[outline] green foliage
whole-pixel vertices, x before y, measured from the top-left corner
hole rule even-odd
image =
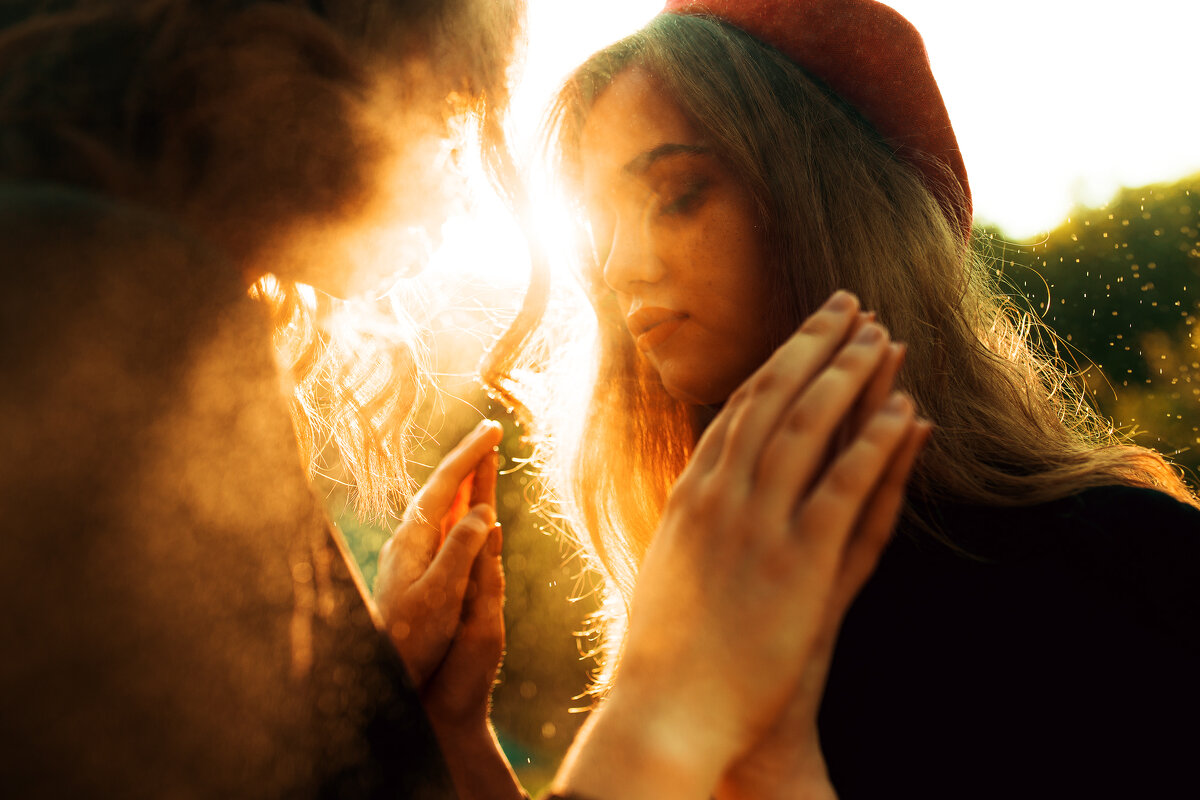
[[[998,230],[983,228],[977,238],[986,253],[997,260],[1003,282],[1074,350],[1060,354],[1078,364],[1099,409],[1122,429],[1135,433],[1138,442],[1166,453],[1193,474],[1200,468],[1200,416],[1200,339],[1195,338],[1200,301],[1200,174],[1175,183],[1122,190],[1101,209],[1077,209],[1068,220],[1039,241],[1008,243]]]

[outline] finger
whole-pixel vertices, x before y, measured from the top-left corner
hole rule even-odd
[[[438,596],[440,592],[460,603],[465,595],[473,562],[485,543],[496,521],[494,509],[486,504],[480,504],[473,507],[451,530],[428,569],[418,582],[420,591],[426,592],[430,596]]]
[[[756,377],[774,363],[774,368],[785,371],[789,368],[781,362],[789,345],[796,346],[789,340],[750,378],[726,401],[722,410],[705,430],[698,443],[689,462],[689,468],[707,471],[713,467],[721,455],[731,422],[742,415],[749,396],[754,394]],[[812,323],[806,322],[792,339],[799,337],[807,325],[811,333],[813,327],[826,322],[836,323],[836,319],[831,321],[817,316],[823,313],[843,314],[849,312],[841,307],[848,301],[856,308],[858,300],[845,291],[833,294],[826,304],[811,317]],[[852,329],[862,324],[869,316],[873,319],[873,313],[859,312],[851,322]],[[840,328],[834,323],[830,329],[830,335]],[[813,353],[815,358],[820,359],[820,353]]]
[[[470,500],[470,506],[484,503],[496,508],[496,496],[497,474],[499,459],[498,448],[494,448],[482,458],[477,465],[473,477],[473,482]]]
[[[810,495],[798,506],[794,531],[808,543],[812,569],[827,574],[835,574],[847,539],[859,516],[897,452],[908,437],[914,414],[912,401],[901,393],[895,393],[844,453],[840,455],[823,475]]]
[[[441,534],[437,544],[439,548],[455,525],[468,511],[475,504],[471,499],[475,492],[474,486],[475,478],[475,473],[471,473],[460,485],[449,508],[440,521],[439,529]]]
[[[864,324],[875,321],[876,315],[874,311],[859,311],[847,335],[852,336],[859,331]]]
[[[457,488],[454,498],[436,526],[414,511],[410,512],[407,508],[403,519],[383,547],[395,556],[393,570],[409,584],[415,582],[423,574],[457,522],[466,514],[469,507],[468,498],[471,488],[472,475],[468,475],[467,479]]]
[[[377,592],[382,591],[384,587],[393,587],[406,588],[416,582],[426,570],[436,551],[438,543],[435,537],[428,536],[424,531],[417,532],[402,523],[381,546],[378,557]]]
[[[474,562],[471,571],[472,590],[464,604],[461,622],[453,641],[423,695],[426,710],[434,717],[446,722],[468,718],[476,720],[488,714],[488,700],[500,666],[505,640],[503,613],[504,579],[499,553],[500,529],[496,527]]]
[[[893,342],[889,347],[879,368],[873,376],[857,402],[850,418],[850,423],[847,429],[847,442],[859,433],[886,401],[895,387],[895,383],[906,356],[906,344]]]
[[[505,634],[503,614],[504,578],[500,557],[502,532],[499,526],[495,526],[472,564],[470,574],[471,588],[466,597],[456,635],[430,684],[425,696],[428,711],[431,700],[436,714],[458,716],[486,705],[491,686],[495,679],[505,644]]]
[[[707,472],[716,464],[724,447],[724,443],[733,409],[741,401],[732,398],[726,404],[724,409],[719,413],[704,430],[698,441],[686,468],[684,472]]]
[[[917,457],[927,442],[933,428],[929,420],[919,419],[913,422],[860,517],[853,536],[848,546],[831,604],[834,613],[840,618],[875,568],[887,542],[891,537],[902,507],[907,483]]]
[[[405,521],[417,521],[427,524],[436,523],[447,513],[463,481],[474,472],[480,460],[498,444],[501,436],[501,427],[496,421],[484,420],[462,439],[442,460],[432,473],[424,486],[405,510]]]
[[[503,626],[504,576],[501,558],[502,542],[502,529],[497,525],[492,528],[485,545],[477,555],[472,565],[470,576],[473,591],[468,593],[463,613],[463,630],[469,638],[491,640],[498,638],[502,647],[504,633]]]
[[[797,396],[834,356],[857,318],[859,300],[849,292],[838,291],[801,325],[798,331],[782,346],[733,394],[722,458],[732,468],[745,470],[751,476],[765,442],[781,416]]]
[[[869,323],[841,350],[833,361],[804,391],[777,426],[772,438],[763,450],[756,481],[756,488],[765,512],[769,514],[788,514],[816,478],[838,429],[844,424],[850,410],[881,363],[888,348],[886,332],[877,324]]]
[[[840,427],[823,463],[831,463],[836,454],[844,450],[888,398],[895,386],[896,379],[905,357],[906,347],[903,343],[892,343],[886,352],[882,363],[856,402],[845,424]],[[860,318],[867,315],[860,313]]]

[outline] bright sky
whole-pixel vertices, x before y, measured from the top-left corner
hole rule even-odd
[[[940,0],[894,0],[890,3],[921,30],[966,161],[978,218],[1000,225],[1008,234],[1021,239],[1052,228],[1078,203],[1101,205],[1121,187],[1176,179],[1200,170],[1200,103],[1196,102],[1200,21],[1200,0],[1006,0],[1002,3]],[[639,27],[662,7],[662,0],[529,0],[530,44],[523,82],[513,102],[518,135],[528,137],[559,79],[589,53]]]

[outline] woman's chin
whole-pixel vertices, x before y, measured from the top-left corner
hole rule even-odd
[[[683,376],[672,376],[668,372],[660,375],[665,390],[672,398],[688,405],[701,406],[719,406],[725,402],[737,384],[730,385],[730,381],[704,380],[693,377],[689,380]]]

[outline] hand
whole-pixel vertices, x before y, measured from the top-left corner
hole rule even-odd
[[[903,503],[905,483],[914,462],[932,429],[927,420],[917,420],[865,507],[847,547],[843,566],[826,609],[825,619],[800,682],[785,711],[757,744],[737,761],[723,777],[715,795],[718,800],[766,800],[785,797],[791,800],[825,800],[836,797],[830,785],[819,743],[817,717],[840,625],[853,599],[874,570]],[[894,344],[858,404],[844,434],[846,443],[853,441],[873,415],[878,413],[886,399],[903,360],[903,346]]]
[[[598,711],[585,746],[570,761],[559,784],[585,795],[631,797],[666,792],[679,797],[707,797],[729,765],[768,733],[787,708],[820,645],[831,611],[866,561],[877,556],[895,520],[895,511],[871,501],[889,469],[905,477],[910,467],[903,454],[917,424],[910,399],[895,394],[851,442],[826,465],[833,441],[886,359],[890,343],[882,327],[868,322],[847,342],[859,310],[855,298],[841,292],[817,312],[730,400],[706,431],[672,493],[661,524],[642,565],[622,661],[608,703]],[[608,755],[625,750],[670,779],[657,783],[651,770],[620,787],[612,778]],[[883,536],[853,538],[861,519],[877,517]]]
[[[496,449],[502,432],[498,424],[487,420],[466,436],[443,460],[405,510],[403,521],[380,550],[376,597],[385,628],[400,653],[416,687],[440,705],[449,684],[457,682],[476,699],[480,683],[490,688],[503,644],[503,622],[499,610],[502,603],[503,582],[499,562],[499,534],[495,515]],[[463,662],[478,656],[473,675],[468,676]],[[448,665],[451,671],[437,678],[439,671]],[[452,659],[452,642],[459,642]]]
[[[377,598],[386,629],[396,645],[418,690],[450,771],[458,796],[464,800],[514,800],[525,796],[488,723],[490,697],[504,649],[503,597],[504,585],[501,558],[502,534],[495,517],[496,451],[502,433],[499,424],[485,420],[445,457],[406,509],[402,523],[381,550]]]

